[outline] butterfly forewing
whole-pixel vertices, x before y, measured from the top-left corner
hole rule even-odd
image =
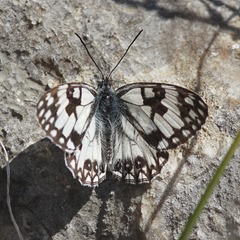
[[[174,85],[154,83],[137,83],[124,86],[116,90],[117,95],[123,102],[127,106],[127,110],[123,111],[123,114],[126,118],[148,144],[154,148],[160,150],[165,150],[173,148],[185,142],[198,131],[205,122],[208,113],[207,106],[201,98],[196,94],[188,90]]]
[[[90,86],[86,84],[74,83],[69,84],[63,84],[51,89],[43,95],[39,102],[37,106],[37,114],[39,122],[43,129],[46,133],[49,138],[57,145],[64,150],[69,151],[75,151],[82,144],[82,140],[91,122],[94,113],[93,104],[96,94],[95,90]]]

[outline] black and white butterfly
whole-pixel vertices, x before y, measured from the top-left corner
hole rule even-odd
[[[194,92],[178,86],[162,83],[136,83],[125,85],[115,90],[111,87],[109,76],[101,81],[96,89],[86,83],[70,83],[60,85],[51,89],[43,95],[37,106],[37,115],[40,124],[50,139],[65,152],[65,159],[66,165],[71,171],[74,177],[78,178],[81,184],[93,187],[99,185],[106,177],[106,172],[111,171],[114,176],[127,182],[133,184],[149,182],[154,177],[158,175],[168,159],[168,149],[172,149],[185,142],[198,131],[205,122],[208,112],[207,104]],[[132,42],[123,56],[127,53],[129,48],[141,32]]]

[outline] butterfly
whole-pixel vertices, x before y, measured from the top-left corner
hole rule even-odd
[[[185,142],[197,132],[205,122],[208,112],[208,108],[202,98],[195,93],[179,86],[162,83],[136,83],[128,84],[114,90],[111,84],[110,75],[124,57],[130,47],[142,31],[140,31],[115,67],[107,77],[103,76],[96,89],[85,83],[65,83],[51,89],[42,96],[37,105],[37,115],[39,123],[51,141],[65,152],[65,162],[73,177],[77,178],[82,185],[93,187],[98,186],[106,177],[106,172],[110,171],[117,178],[133,184],[150,182],[152,178],[160,174],[161,170],[166,163],[169,155],[167,150],[172,149]],[[81,37],[77,34],[97,68],[101,71],[89,53]]]

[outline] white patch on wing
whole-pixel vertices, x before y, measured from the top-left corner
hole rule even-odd
[[[166,139],[163,138],[162,141],[166,149],[167,147],[168,149],[169,144]]]
[[[44,103],[44,101],[42,99],[38,104],[38,109],[40,109]]]
[[[198,99],[198,103],[203,107],[206,108],[206,106],[203,101],[199,100]]]
[[[188,124],[192,122],[192,119],[188,117],[185,117],[185,120]]]
[[[68,88],[68,84],[62,84],[64,85],[59,85],[58,87],[58,91],[63,89],[67,89]]]
[[[192,106],[194,106],[194,103],[192,99],[188,97],[185,97],[184,100],[185,102]]]
[[[157,130],[156,126],[150,118],[149,114],[142,110],[142,108],[144,108],[148,111],[146,106],[142,107],[141,107],[134,105],[126,103],[126,104],[131,110],[131,114],[135,119],[137,122],[137,123],[142,129],[146,134],[149,134]]]
[[[59,139],[59,143],[62,144],[64,144],[65,141],[63,137],[60,137]]]
[[[205,116],[204,112],[200,109],[198,107],[197,111],[198,111],[200,115],[204,117]]]
[[[169,99],[165,98],[161,100],[161,103],[166,107],[171,110],[176,114],[179,116],[180,116],[180,112],[178,107],[174,104]]]
[[[166,92],[165,97],[174,103],[178,103],[178,101],[177,97],[172,95],[168,93],[167,94]]]
[[[53,129],[50,133],[50,134],[52,137],[56,137],[57,135],[57,130]]]
[[[40,119],[42,117],[45,111],[44,107],[39,113],[38,116]]]
[[[80,89],[78,88],[74,88],[73,93],[73,98],[79,99],[80,95]]]
[[[89,136],[89,139],[92,143],[94,136],[95,138],[96,127],[95,118],[94,116],[94,120],[93,118],[88,128],[88,130],[86,134]]]
[[[180,140],[179,142],[179,138],[175,137],[172,139],[172,142],[175,144],[179,144]]]
[[[60,98],[65,92],[66,94],[66,89],[61,89],[63,90],[58,90],[57,93],[57,97]],[[66,96],[66,95],[65,94],[65,96]]]
[[[195,132],[197,129],[196,125],[192,125],[192,128]]]
[[[45,99],[47,102],[52,95],[51,92],[50,92],[46,94]]]
[[[62,94],[58,99],[57,105],[58,105],[62,104],[63,100],[64,102],[65,100],[69,102],[67,96],[66,92]]]
[[[76,161],[74,160],[73,159],[70,163],[71,168],[75,169],[76,167]]]
[[[76,110],[77,118],[79,118],[84,107],[85,106],[78,105],[77,107],[76,105]]]
[[[70,150],[75,150],[76,148],[76,147],[72,141],[70,137],[66,144],[67,149]]]
[[[197,117],[198,119],[198,115],[192,110],[190,110],[189,113],[190,117],[195,120]]]
[[[176,89],[176,87],[172,85],[161,84],[163,85],[161,86],[165,89],[177,90]]]
[[[85,88],[81,88],[82,93],[81,104],[82,105],[87,105],[95,100],[93,99],[95,98],[89,90]]]
[[[64,111],[65,111],[65,110],[69,103],[69,101],[66,97],[64,100],[63,98],[61,103],[62,104],[60,104],[58,109],[56,113],[57,117],[58,116]],[[57,104],[59,104],[58,102]]]
[[[143,99],[141,95],[141,88],[135,88],[131,89],[125,94],[120,98],[123,99],[123,100],[132,104],[139,105],[143,105]]]
[[[50,127],[50,124],[47,124],[44,129],[46,130],[44,131],[48,131]]]
[[[81,134],[85,129],[86,127],[86,123],[88,118],[91,111],[91,105],[87,105],[87,106],[82,107],[81,113],[80,111],[80,107],[78,111],[77,109],[78,114],[76,123],[75,124],[74,129],[77,133]]]
[[[43,118],[40,123],[41,125],[45,125],[43,124],[47,121]]]
[[[164,119],[173,127],[177,129],[179,129],[183,127],[184,126],[184,122],[175,114],[170,110],[168,110],[163,116]]]
[[[44,119],[47,121],[50,117],[52,113],[51,110],[48,110],[44,115]]]
[[[48,122],[52,124],[55,120],[56,119],[52,116],[49,120]]]
[[[166,136],[164,137],[170,138],[174,133],[173,129],[166,120],[159,115],[160,114],[155,114],[154,121],[157,126],[161,132]]]
[[[144,88],[145,97],[148,98],[154,98],[155,97],[155,93],[154,93],[152,88]]]
[[[145,106],[141,106],[141,108],[148,116],[150,118],[152,112],[152,108],[149,106],[143,105]]]
[[[192,133],[188,130],[182,130],[182,132],[183,136],[187,137]]]
[[[55,127],[59,130],[62,129],[67,121],[69,116],[68,115],[65,110],[63,110],[60,115],[57,119],[55,123]]]
[[[50,97],[47,102],[47,105],[48,107],[54,102],[54,98],[52,97]]]
[[[166,149],[166,147],[162,141],[160,141],[158,145],[158,149],[162,149],[160,150]]]
[[[66,138],[68,138],[70,134],[71,133],[76,121],[76,119],[73,113],[72,113],[69,118],[68,118],[66,123],[65,124],[63,128],[62,133]]]
[[[174,90],[171,90],[165,89],[165,92],[170,95],[177,97],[179,96],[179,95],[178,91]]]

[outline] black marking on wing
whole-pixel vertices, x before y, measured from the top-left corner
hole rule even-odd
[[[76,149],[81,145],[81,141],[86,132],[89,125],[91,119],[94,114],[93,104],[96,94],[95,90],[90,86],[86,84],[80,83],[70,83],[68,84],[63,84],[55,87],[46,92],[41,98],[38,103],[37,108],[37,114],[39,122],[43,129],[46,133],[49,138],[58,146],[64,150],[68,150],[72,151]],[[80,117],[82,122],[84,122],[82,129],[78,129],[76,132],[75,124]],[[68,121],[71,121],[71,126],[72,130],[68,133],[63,134],[65,127]],[[78,116],[77,107],[88,109],[88,113]],[[83,89],[86,92],[84,97],[82,94]]]
[[[133,84],[126,85],[116,90],[118,98],[119,96],[126,107],[122,113],[136,129],[149,145],[161,150],[171,149],[185,142],[198,131],[205,122],[208,113],[207,106],[201,98],[195,93],[191,91],[174,85],[154,83],[135,83]],[[144,125],[141,121],[141,118],[146,119],[145,115],[149,115],[148,124]],[[134,92],[135,90],[138,94],[137,89],[139,89],[139,94],[143,97],[139,99],[139,104],[137,101],[137,93],[134,99]],[[145,107],[149,107],[152,111],[146,112]],[[139,115],[133,115],[137,111]],[[151,125],[152,131],[148,130]]]

